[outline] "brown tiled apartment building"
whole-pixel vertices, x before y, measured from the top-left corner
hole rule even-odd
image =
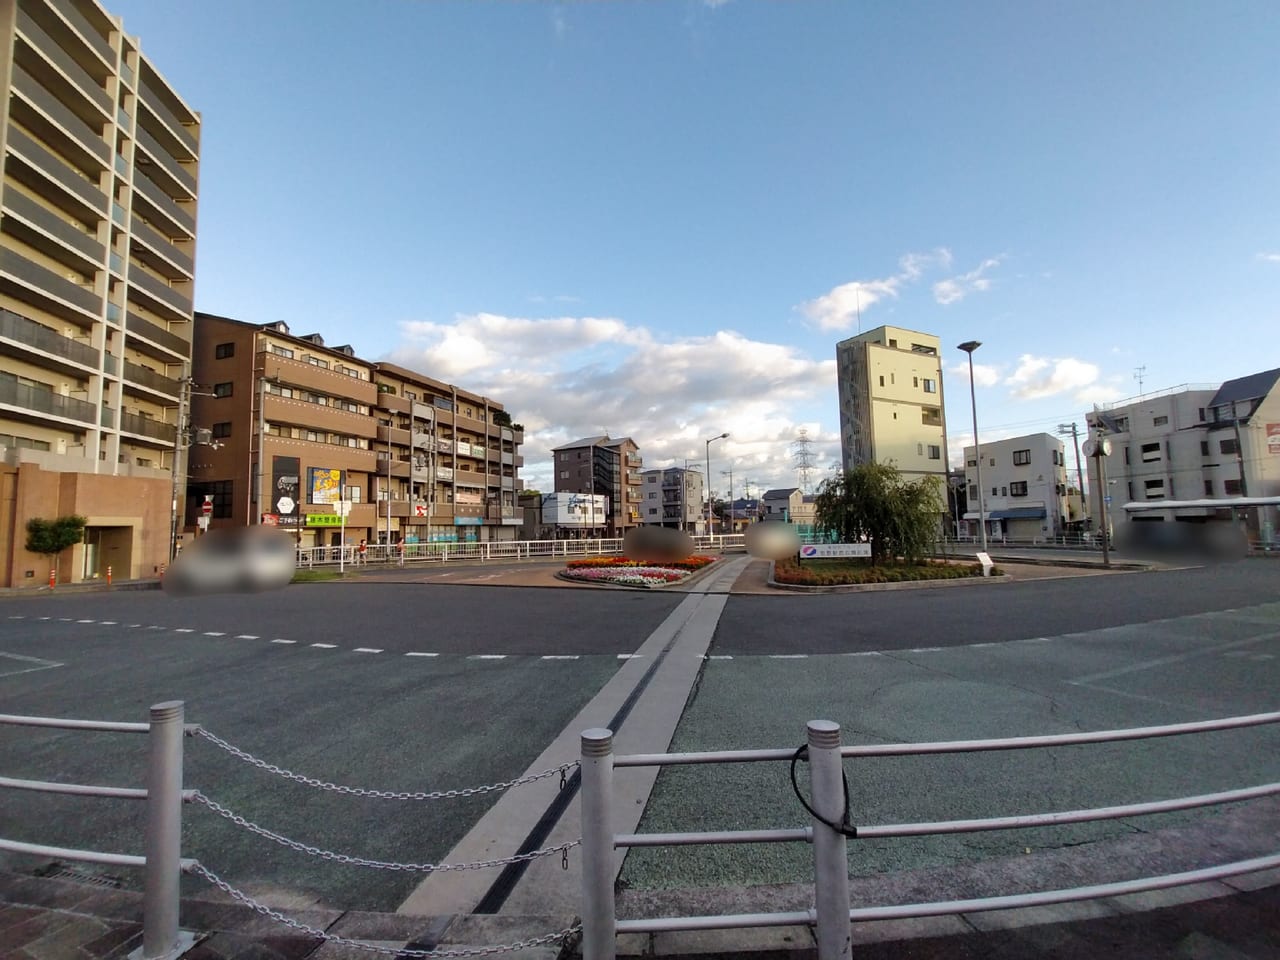
[[[637,444],[630,437],[610,438],[607,434],[581,439],[553,448],[555,473],[554,488],[556,492],[587,493],[608,496],[607,516],[601,518],[601,524],[584,532],[584,536],[602,536],[619,537],[642,522],[642,461]]]
[[[0,341],[0,586],[33,586],[48,581],[45,561],[25,550],[26,521],[78,513],[88,519],[85,541],[58,557],[58,579],[68,582],[105,575],[110,566],[116,579],[154,575],[169,556],[171,502],[184,479],[179,414],[191,339],[200,120],[111,15],[94,0],[0,0]]]
[[[516,506],[523,435],[498,402],[396,365],[360,360],[351,346],[327,347],[320,335],[294,336],[284,323],[253,324],[199,312],[196,316],[192,424],[209,432],[209,443],[193,449],[185,523],[191,529],[205,497],[212,499],[212,527],[267,523],[295,532],[301,546],[335,545],[344,533],[337,515],[337,500],[352,502],[345,524],[346,542],[412,542],[516,539],[520,520]]]

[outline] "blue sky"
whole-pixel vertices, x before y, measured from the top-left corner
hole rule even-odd
[[[153,61],[203,118],[196,308],[255,322],[278,321],[497,398],[526,426],[525,485],[550,488],[550,447],[589,434],[632,435],[650,467],[703,457],[705,437],[732,433],[713,448],[715,487],[732,464],[737,488],[795,485],[792,442],[806,428],[819,478],[840,458],[834,344],[859,330],[887,323],[938,334],[946,347],[944,387],[951,459],[971,437],[967,373],[955,343],[978,338],[977,406],[984,440],[1054,428],[1103,403],[1145,391],[1230,379],[1280,364],[1280,15],[1273,2],[883,3],[823,2],[475,2],[287,0],[107,0]]]

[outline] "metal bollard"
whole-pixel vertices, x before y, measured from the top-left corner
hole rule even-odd
[[[851,957],[851,938],[849,873],[846,837],[818,819],[813,819],[813,843],[815,867],[815,891],[816,931],[819,960],[846,960]],[[840,754],[840,726],[832,721],[814,720],[807,724],[811,798],[813,809],[826,821],[839,824],[844,819],[845,805],[842,760]]]
[[[582,960],[614,960],[616,951],[616,918],[614,894],[614,835],[612,831],[611,804],[613,793],[613,757],[612,730],[594,727],[581,733],[581,816],[583,865],[582,870]]]
[[[181,825],[184,717],[184,702],[171,700],[150,707],[150,745],[145,846],[145,874],[142,960],[166,960],[179,954],[179,905],[181,870]]]

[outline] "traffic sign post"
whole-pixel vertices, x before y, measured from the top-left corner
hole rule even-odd
[[[200,506],[200,514],[197,518],[197,524],[199,529],[203,532],[207,532],[209,526],[213,507],[211,495],[206,495],[204,502]]]

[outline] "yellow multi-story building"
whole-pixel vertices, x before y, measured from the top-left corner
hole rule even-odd
[[[892,464],[908,479],[936,475],[945,485],[948,469],[940,342],[936,336],[891,326],[883,326],[837,343],[837,368],[843,469],[870,462]]]
[[[46,580],[43,560],[25,550],[26,520],[76,514],[88,519],[85,541],[57,558],[59,580],[103,577],[111,566],[117,579],[152,575],[169,557],[174,486],[183,481],[181,423],[183,380],[191,349],[200,120],[110,13],[93,0],[0,0],[0,152],[3,162],[0,197],[0,585],[31,585]]]

